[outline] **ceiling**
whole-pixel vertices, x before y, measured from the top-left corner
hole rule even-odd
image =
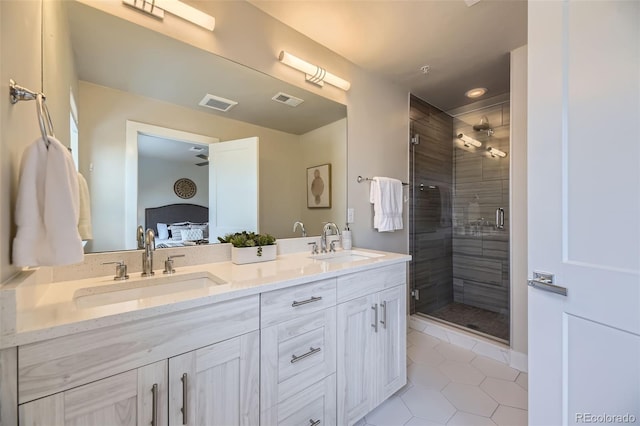
[[[488,90],[483,99],[509,92],[509,52],[527,43],[527,2],[518,0],[482,0],[469,7],[464,0],[379,1],[333,0],[271,0],[267,1],[251,0],[252,4],[282,22],[330,49],[362,68],[394,82],[424,100],[446,111],[474,102],[463,95],[468,89],[485,86]],[[431,70],[425,75],[420,69],[428,64]]]
[[[138,156],[141,157],[158,159],[168,161],[172,163],[184,163],[196,165],[208,160],[196,157],[198,154],[208,155],[209,151],[208,145],[204,144],[199,144],[191,142],[185,142],[174,140],[148,135],[140,134],[138,137]],[[197,151],[192,149],[202,149]]]
[[[68,8],[71,40],[77,72],[80,79],[104,86],[164,101],[216,115],[294,134],[303,134],[346,117],[346,107],[338,103],[252,69],[163,35],[78,2],[64,2]],[[207,93],[239,102],[226,113],[197,105]],[[272,100],[279,91],[303,99],[303,103],[295,108]]]

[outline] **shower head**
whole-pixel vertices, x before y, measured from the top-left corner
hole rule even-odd
[[[488,131],[491,129],[491,125],[489,123],[487,116],[483,116],[478,124],[473,125],[474,132],[475,131]]]

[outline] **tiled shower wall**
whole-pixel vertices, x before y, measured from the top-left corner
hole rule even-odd
[[[497,105],[457,116],[453,120],[454,134],[463,133],[483,143],[479,148],[464,146],[461,141],[454,139],[453,179],[454,183],[453,200],[453,288],[455,301],[504,314],[509,313],[509,103]],[[473,125],[479,123],[483,116],[487,117],[494,132],[490,137],[486,132],[473,131]],[[496,208],[503,208],[505,212],[505,222],[504,229],[496,229]],[[508,154],[506,158],[492,157],[487,151],[487,147],[494,147]]]
[[[412,300],[412,312],[428,313],[451,303],[454,297],[452,284],[453,278],[451,203],[451,197],[453,186],[453,147],[452,143],[453,125],[452,117],[412,95],[410,105],[411,134],[419,136],[419,145],[411,145],[410,168],[412,180],[410,214],[412,226],[410,234],[410,249],[413,259],[410,265],[411,279],[420,296],[419,300]]]

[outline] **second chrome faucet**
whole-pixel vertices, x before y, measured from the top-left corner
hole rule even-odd
[[[144,253],[142,255],[142,276],[154,276],[153,265],[153,253],[155,250],[155,235],[153,230],[149,228],[144,232],[142,226],[138,226],[137,233],[138,244],[138,248],[144,249]]]
[[[335,234],[341,239],[341,234],[339,229],[336,224],[332,222],[329,222],[324,225],[321,237],[321,253],[327,253],[327,236],[329,231],[333,228],[335,230]],[[335,250],[333,242],[330,246],[330,252],[334,252]]]

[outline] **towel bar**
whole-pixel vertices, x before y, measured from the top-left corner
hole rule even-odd
[[[49,144],[48,136],[55,137],[52,121],[46,102],[46,96],[42,93],[33,91],[18,85],[13,79],[10,79],[9,85],[10,87],[10,100],[11,104],[15,104],[20,101],[25,101],[36,100],[36,108],[39,126],[41,131],[42,138],[48,148]]]
[[[359,176],[357,178],[357,182],[360,183],[364,181],[371,181],[374,179],[372,178],[365,177]],[[403,187],[404,186],[408,186],[410,184],[408,183],[402,182]]]

